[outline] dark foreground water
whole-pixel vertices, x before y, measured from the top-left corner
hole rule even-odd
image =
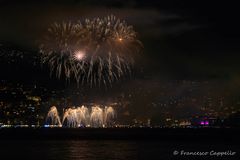
[[[239,158],[240,150],[239,144],[231,144],[223,142],[218,143],[214,142],[205,143],[197,142],[199,143],[190,142],[171,142],[163,141],[165,142],[150,140],[0,140],[0,159],[17,159],[46,160],[50,159],[55,160],[103,160],[111,159],[120,160],[130,160],[143,159],[147,160],[154,159],[158,160],[177,159],[220,159],[225,159],[230,160]],[[208,155],[202,156],[197,155],[193,156],[187,155],[181,155],[181,152],[209,152]],[[225,151],[237,152],[233,155],[223,155],[225,156],[209,155],[211,151],[218,152],[227,152]]]
[[[235,128],[210,128],[188,129],[172,129],[150,128],[134,128],[130,129],[120,128],[54,128],[2,128],[0,131],[0,160],[6,160],[10,159],[19,160],[25,160],[27,159],[34,160],[106,160],[110,159],[117,160],[153,160],[184,159],[191,160],[202,159],[235,160],[240,160],[240,129]]]

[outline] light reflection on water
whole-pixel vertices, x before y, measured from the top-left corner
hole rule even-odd
[[[93,160],[98,159],[102,160],[111,159],[117,159],[121,160],[132,159],[136,159],[137,155],[137,146],[136,142],[120,141],[102,141],[104,140],[98,141],[94,140],[72,141],[29,141],[20,140],[16,141],[1,141],[0,149],[0,153],[1,153],[0,157],[4,157],[10,159],[10,158],[42,160],[48,159],[67,160],[77,159],[86,160]]]
[[[43,160],[47,159],[54,160],[52,159],[61,160],[104,160],[109,159],[120,160],[151,159],[165,159],[180,158],[172,155],[174,150],[180,150],[182,149],[187,150],[208,151],[213,149],[221,151],[230,149],[232,150],[239,151],[239,146],[231,146],[231,149],[228,145],[210,144],[197,144],[191,143],[185,144],[175,143],[171,142],[171,143],[155,141],[144,141],[110,140],[95,140],[57,141],[53,141],[49,140],[43,141],[38,140],[30,141],[19,140],[17,141],[10,140],[0,141],[0,159],[20,159]]]

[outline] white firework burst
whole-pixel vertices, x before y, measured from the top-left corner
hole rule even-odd
[[[48,63],[51,69],[51,73],[56,72],[56,75],[59,79],[63,74],[67,80],[72,77],[76,80],[77,84],[84,84],[84,81],[92,86],[102,84],[106,85],[118,80],[123,76],[131,72],[131,69],[134,63],[134,58],[137,53],[139,53],[142,47],[142,43],[137,38],[137,33],[134,31],[132,26],[128,26],[126,22],[118,19],[114,16],[108,16],[104,18],[100,18],[86,19],[82,24],[80,21],[76,23],[66,23],[64,22],[51,25],[47,33],[40,46],[40,51],[43,63]]]

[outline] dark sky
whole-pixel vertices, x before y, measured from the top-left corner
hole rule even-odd
[[[135,76],[130,80],[120,84],[115,84],[118,87],[107,90],[111,93],[130,92],[137,88],[142,87],[144,92],[151,90],[150,97],[155,97],[155,99],[146,98],[146,104],[151,103],[159,97],[161,88],[170,82],[175,81],[197,81],[201,83],[207,81],[211,82],[207,84],[217,90],[221,86],[225,87],[220,91],[222,97],[227,91],[237,96],[240,85],[240,48],[239,13],[238,5],[231,2],[220,3],[222,2],[175,0],[162,1],[148,0],[133,0],[129,1],[111,0],[50,0],[42,0],[38,2],[14,0],[0,0],[0,42],[3,44],[11,45],[21,49],[36,53],[37,49],[38,41],[50,23],[57,21],[68,20],[74,21],[81,19],[112,14],[127,21],[127,23],[133,25],[134,29],[139,33],[139,38],[144,43],[144,48],[142,58],[136,66],[137,72]],[[7,77],[15,71],[18,77],[27,77],[20,75],[25,74],[30,79],[35,81],[49,75],[46,71],[38,75],[36,70],[29,68],[25,63],[16,68],[21,71],[12,70],[10,73],[5,69],[1,69],[2,74]],[[187,90],[192,88],[190,84],[180,83],[182,84],[169,85],[167,90],[170,90],[168,97],[173,96],[177,97],[187,95]],[[201,88],[201,84],[199,84],[201,89],[196,91],[197,96],[201,96],[208,92],[206,85]],[[137,105],[142,98],[136,98],[134,103]],[[5,68],[5,63],[1,63],[1,68]],[[141,107],[141,112],[145,111],[146,107]],[[121,90],[116,91],[120,86]]]
[[[193,2],[189,1],[149,1],[145,0],[135,1],[106,0],[80,1],[76,0],[62,1],[47,0],[39,2],[2,0],[0,7],[0,22],[1,26],[0,33],[0,41],[11,43],[18,46],[37,50],[38,41],[50,23],[57,21],[68,20],[74,21],[88,17],[103,16],[113,14],[125,20],[130,24],[134,26],[145,46],[144,53],[147,58],[154,59],[153,70],[161,71],[168,76],[172,76],[178,78],[198,78],[225,77],[237,72],[239,45],[239,35],[238,10],[236,4],[227,3],[198,1]]]

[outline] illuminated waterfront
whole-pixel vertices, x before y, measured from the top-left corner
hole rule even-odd
[[[240,56],[239,37],[240,33],[239,18],[239,5],[229,1],[221,2],[206,1],[166,0],[60,0],[43,0],[39,1],[27,0],[0,0],[0,133],[0,159],[43,160],[144,160],[214,159],[240,160]]]

